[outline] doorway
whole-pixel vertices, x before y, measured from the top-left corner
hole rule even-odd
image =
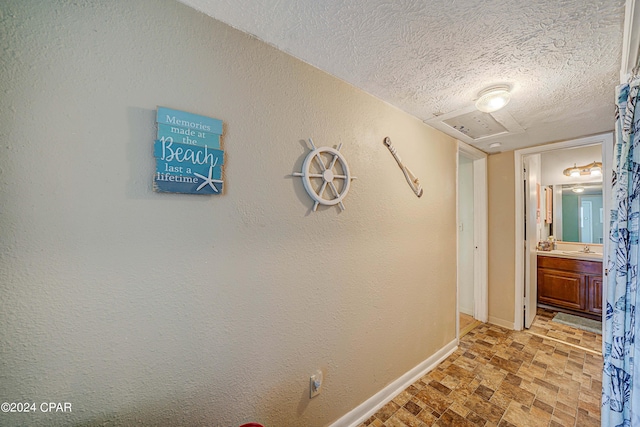
[[[593,229],[592,222],[592,202],[581,197],[580,204],[580,242],[587,243],[592,242]]]
[[[459,141],[458,148],[457,222],[457,241],[458,245],[457,256],[457,279],[458,293],[457,316],[457,332],[458,338],[469,328],[480,322],[486,322],[488,318],[487,261],[488,244],[487,215],[488,208],[487,195],[487,170],[486,166],[487,154]]]
[[[474,254],[475,248],[474,236],[473,169],[473,160],[462,154],[459,154],[458,175],[458,290],[459,294],[458,305],[459,311],[463,320],[465,315],[474,317]],[[466,322],[461,321],[461,328],[463,330]]]
[[[534,297],[536,277],[534,267],[535,246],[537,235],[535,224],[539,222],[534,204],[538,201],[530,196],[532,192],[541,193],[527,185],[523,185],[526,174],[524,166],[525,160],[552,151],[600,144],[603,164],[603,172],[611,170],[613,146],[613,137],[611,133],[599,135],[519,150],[515,150],[514,159],[515,163],[516,195],[516,239],[515,250],[516,254],[515,277],[515,307],[514,330],[521,330],[528,326],[528,321],[532,321],[534,317],[526,318],[526,309],[529,304],[529,314],[535,313]],[[602,187],[603,205],[603,212],[608,212],[609,200],[611,190],[610,175],[604,174]],[[604,221],[604,236],[608,236],[608,221]],[[604,239],[604,252],[606,255],[608,248],[608,241]],[[525,200],[530,204],[525,208]],[[606,287],[603,291],[603,296],[606,295]],[[527,242],[529,235],[532,239]]]

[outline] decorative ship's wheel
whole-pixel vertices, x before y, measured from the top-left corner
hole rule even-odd
[[[338,204],[342,211],[345,209],[343,202],[350,188],[350,181],[357,178],[352,176],[345,158],[340,152],[342,144],[339,144],[337,148],[327,147],[322,147],[316,148],[312,140],[308,139],[312,149],[305,159],[302,168],[302,172],[294,172],[292,176],[302,177],[303,184],[308,194],[314,201],[313,211],[316,211],[319,204],[326,205],[334,205]],[[324,195],[328,193],[328,198]],[[340,184],[336,185],[340,180]]]

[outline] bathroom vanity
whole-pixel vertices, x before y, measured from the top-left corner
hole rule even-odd
[[[582,253],[578,251],[555,251],[538,251],[537,260],[537,282],[538,304],[585,317],[600,320],[602,315],[602,254],[592,253]]]

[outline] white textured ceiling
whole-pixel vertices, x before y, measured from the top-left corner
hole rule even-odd
[[[436,115],[454,116],[459,112],[468,112],[480,90],[497,83],[508,83],[512,88],[512,100],[503,110],[514,132],[473,141],[473,145],[487,152],[504,151],[613,130],[614,87],[619,83],[623,40],[624,0],[350,0],[180,0],[186,4],[238,29],[250,34],[395,106],[433,125]],[[489,143],[502,142],[502,148],[489,150]]]

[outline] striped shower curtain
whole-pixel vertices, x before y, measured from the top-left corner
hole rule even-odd
[[[640,361],[634,364],[636,344],[636,306],[640,295],[637,291],[638,281],[639,248],[640,182],[640,112],[636,113],[635,108],[638,97],[640,79],[635,79],[628,84],[622,84],[616,90],[616,119],[614,157],[614,165],[612,179],[612,203],[607,266],[608,270],[606,303],[604,315],[605,331],[603,342],[604,365],[603,370],[602,427],[640,426]]]

